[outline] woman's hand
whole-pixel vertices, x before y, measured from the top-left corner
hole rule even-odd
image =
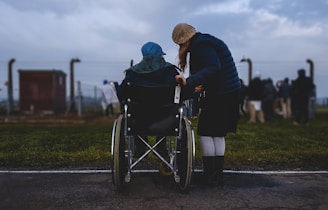
[[[175,78],[178,84],[182,84],[184,86],[188,85],[187,84],[186,80],[183,75],[176,75]]]

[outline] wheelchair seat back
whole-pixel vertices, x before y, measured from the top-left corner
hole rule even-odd
[[[177,136],[179,133],[180,112],[179,111],[180,103],[174,103],[175,91],[175,86],[167,87],[156,87],[142,86],[130,83],[128,84],[126,104],[128,105],[127,116],[127,131],[128,135],[154,135],[173,136]]]

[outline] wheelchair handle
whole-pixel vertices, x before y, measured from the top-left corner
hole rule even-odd
[[[183,79],[181,78],[178,79],[178,84],[182,85],[183,81]]]

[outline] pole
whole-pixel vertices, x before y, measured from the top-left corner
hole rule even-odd
[[[8,63],[8,85],[7,83],[8,87],[8,100],[7,115],[9,116],[13,109],[13,84],[12,73],[12,69],[13,63],[16,61],[13,57]]]
[[[252,62],[250,58],[242,58],[240,62],[247,62],[248,64],[248,83],[249,85],[252,79]]]
[[[308,109],[309,118],[312,119],[314,118],[315,108],[315,101],[316,93],[316,89],[314,88],[311,93],[311,95],[309,99],[309,111]],[[311,59],[307,59],[306,62],[309,63],[310,69],[310,77],[313,83],[314,81],[314,64],[312,60]]]
[[[97,86],[94,86],[94,102],[95,106],[93,107],[95,107],[94,111],[97,111]]]
[[[74,63],[79,62],[81,62],[80,59],[76,58],[72,59],[71,58],[70,65],[70,104],[69,111],[71,111],[71,112],[75,110],[75,101],[74,80]]]
[[[78,114],[79,118],[82,114],[82,98],[81,87],[81,83],[79,80],[77,83],[78,87],[77,89],[78,97],[77,95],[78,101],[77,106]]]
[[[309,63],[310,67],[310,77],[312,80],[313,82],[314,80],[314,64],[312,60],[311,59],[307,59],[306,62]]]

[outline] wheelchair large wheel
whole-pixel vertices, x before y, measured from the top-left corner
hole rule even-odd
[[[114,137],[114,142],[112,142],[114,145],[113,150],[114,148],[113,156],[112,154],[113,160],[113,172],[112,170],[113,178],[113,182],[116,187],[118,191],[122,191],[124,183],[124,178],[126,170],[125,165],[126,165],[125,161],[125,156],[124,152],[125,146],[125,141],[123,133],[123,119],[122,115],[116,120],[115,124],[116,124],[114,128],[115,130],[113,131]]]
[[[181,138],[179,144],[180,149],[180,153],[177,158],[178,164],[178,175],[180,176],[180,180],[179,185],[180,191],[185,192],[188,190],[189,185],[191,181],[193,162],[193,139],[192,128],[187,118],[182,119],[182,129]]]

